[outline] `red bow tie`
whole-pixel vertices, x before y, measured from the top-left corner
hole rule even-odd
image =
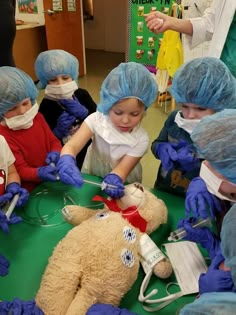
[[[96,195],[97,196],[94,196],[92,200],[95,201],[102,201],[106,204],[110,211],[119,212],[121,213],[123,218],[124,218],[135,227],[139,229],[141,232],[145,232],[146,230],[147,225],[147,221],[143,218],[140,215],[136,206],[132,206],[127,208],[128,209],[123,210],[118,206],[116,200],[109,200],[100,196]]]

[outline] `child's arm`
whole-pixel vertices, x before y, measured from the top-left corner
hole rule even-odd
[[[77,155],[91,138],[92,138],[93,134],[93,133],[86,123],[87,122],[83,122],[79,129],[63,147],[61,151],[61,156],[68,154],[74,156],[72,157],[76,157]]]
[[[64,146],[62,149],[60,158],[57,164],[57,168],[61,181],[66,184],[73,185],[79,188],[83,185],[83,179],[81,175],[80,171],[76,164],[76,157],[77,155],[85,145],[92,136],[93,134],[87,124],[84,121],[81,126],[78,130],[72,137]]]
[[[18,173],[14,164],[10,165],[8,168],[8,172],[7,185],[14,182],[17,183],[19,183],[20,185],[21,180],[20,182],[20,177]]]
[[[138,163],[140,161],[141,157],[135,157],[133,156],[125,155],[119,163],[111,172],[112,173],[119,175],[122,179],[124,183],[129,174],[134,168]]]
[[[29,194],[27,190],[21,187],[21,183],[19,175],[14,164],[11,164],[8,168],[8,174],[5,192],[0,198],[0,203],[4,203],[8,201],[11,201],[15,195],[19,195],[19,198],[16,205],[20,207],[26,203],[29,197]]]
[[[104,191],[106,194],[112,198],[121,198],[124,194],[124,183],[127,177],[142,157],[135,157],[127,155],[125,155],[114,169],[108,174],[104,177],[103,181],[104,187]],[[115,186],[114,188],[111,186]]]
[[[168,142],[168,136],[170,127],[174,124],[174,121],[177,111],[173,111],[175,112],[172,112],[165,122],[163,127],[160,132],[157,138],[152,142],[151,149],[151,150],[155,157],[156,155],[156,147],[159,143],[164,142]]]

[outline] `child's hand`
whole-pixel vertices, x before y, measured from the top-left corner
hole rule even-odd
[[[155,152],[155,157],[160,159],[164,170],[169,171],[172,167],[173,169],[173,162],[177,160],[178,156],[176,150],[177,144],[167,142],[163,142],[161,143],[157,143],[154,150]]]
[[[114,199],[121,198],[124,194],[124,185],[122,180],[118,175],[114,173],[110,173],[105,176],[103,180],[102,186],[104,186],[104,189],[103,189],[106,194],[112,198],[116,198]]]
[[[46,159],[46,162],[49,166],[52,162],[55,166],[56,165],[60,157],[60,152],[52,151],[50,152],[49,152]]]
[[[4,256],[0,255],[0,276],[4,276],[8,274],[8,271],[10,264],[9,262]]]
[[[67,112],[63,112],[59,117],[57,121],[57,125],[54,129],[53,132],[56,136],[57,138],[61,139],[66,136],[67,136],[72,126],[76,119],[76,117],[75,116],[68,113]]]
[[[36,306],[35,300],[25,301],[23,301],[17,298],[13,298],[15,299],[11,302],[5,301],[0,302],[0,314],[12,314],[17,315],[15,314],[30,315],[44,315],[44,314],[37,305]]]
[[[59,180],[58,179],[58,175],[57,170],[55,166],[48,165],[48,166],[39,167],[38,170],[38,177],[43,181],[51,181],[51,182]]]
[[[9,219],[7,217],[5,213],[1,210],[0,211],[0,228],[2,229],[3,233],[8,234],[9,232],[9,225],[12,224],[16,224],[22,222],[22,218],[14,213],[12,213]]]
[[[219,199],[208,191],[207,187],[204,181],[199,177],[195,177],[190,183],[186,193],[185,206],[185,212],[188,217],[192,212],[194,217],[199,217],[205,218],[209,216],[209,215],[213,218],[215,217],[215,213],[216,211],[220,212],[221,210],[221,205]]]
[[[79,188],[83,185],[83,179],[81,175],[80,171],[76,164],[76,161],[74,157],[68,154],[66,154],[61,156],[57,164],[57,170],[60,177],[60,180],[64,183],[69,185],[73,185]]]
[[[230,271],[226,271],[222,270],[219,269],[219,265],[224,261],[224,258],[221,254],[216,256],[215,257],[212,261],[210,266],[207,272],[200,275],[199,280],[199,290],[200,294],[201,294],[209,292],[228,292],[233,291],[234,285],[234,283]]]
[[[188,144],[186,142],[186,146],[181,147],[178,151],[177,149],[177,160],[180,166],[183,171],[190,171],[194,169],[198,166],[200,166],[200,162],[198,158],[196,158],[193,152]]]
[[[14,182],[7,185],[6,190],[4,195],[0,196],[0,204],[4,204],[6,202],[11,201],[16,194],[19,194],[19,198],[17,202],[16,206],[19,207],[23,206],[28,200],[29,196],[29,192],[25,189],[21,187],[19,183],[16,183]]]
[[[62,99],[60,100],[60,104],[64,106],[65,110],[70,114],[82,120],[86,117],[87,117],[88,113],[88,109],[80,103],[76,97],[74,96],[73,95],[73,99]]]

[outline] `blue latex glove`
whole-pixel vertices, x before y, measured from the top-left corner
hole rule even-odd
[[[0,255],[0,276],[4,276],[8,274],[9,270],[8,271],[10,264],[9,262],[4,256]]]
[[[0,211],[0,227],[5,234],[9,233],[9,225],[12,224],[16,224],[22,222],[22,218],[14,213],[11,214],[9,220],[5,214],[1,209]]]
[[[114,173],[109,173],[111,174],[107,174],[103,179],[103,183],[102,184],[105,188],[103,189],[106,194],[112,198],[116,198],[114,199],[121,198],[124,194],[124,188],[125,188],[122,180],[118,175]],[[116,188],[110,187],[106,187],[106,185],[109,185],[116,186]]]
[[[67,154],[61,156],[57,164],[57,168],[60,178],[61,181],[66,184],[73,185],[79,188],[83,185],[83,179],[79,170],[76,164],[76,159],[72,156]]]
[[[6,188],[5,195],[4,193],[1,197],[0,195],[0,205],[2,205],[7,202],[9,201],[10,202],[16,194],[19,194],[19,198],[17,202],[16,206],[19,207],[23,206],[28,200],[29,196],[29,192],[25,189],[21,187],[19,183],[14,182],[9,184],[8,184]]]
[[[196,158],[190,146],[186,141],[184,145],[179,149],[177,151],[177,160],[180,166],[183,171],[190,171],[194,169],[198,166],[200,166],[200,164],[199,159]]]
[[[137,315],[131,312],[126,309],[121,309],[112,305],[108,304],[95,304],[91,306],[87,312],[86,315],[123,315]]]
[[[218,254],[212,261],[210,266],[207,272],[200,275],[199,280],[199,293],[201,294],[209,292],[229,292],[234,291],[235,288],[234,285],[230,271],[228,271],[220,270],[219,267],[220,263],[224,261],[224,257],[220,254]]]
[[[190,183],[186,193],[185,206],[185,210],[186,216],[190,216],[190,215],[192,211],[193,216],[198,217],[206,218],[210,215],[213,219],[215,217],[215,213],[216,211],[220,212],[221,211],[221,207],[220,200],[215,196],[208,191],[205,182],[199,177],[193,179]]]
[[[177,144],[165,142],[161,143],[157,143],[154,149],[155,153],[155,157],[160,159],[164,170],[169,171],[172,167],[173,169],[173,161],[176,161],[178,157],[178,155],[176,151]]]
[[[44,315],[44,314],[39,308],[36,304],[34,300],[28,301],[21,301],[20,299],[16,298],[11,302],[7,302],[7,301],[0,302],[0,314],[3,315]]]
[[[38,168],[38,172],[37,174],[39,178],[43,181],[50,181],[52,182],[58,180],[57,168],[54,166],[49,165],[47,166],[40,167]]]
[[[75,116],[70,114],[65,111],[58,117],[57,124],[53,131],[54,134],[60,139],[61,139],[66,136],[67,136],[72,126],[76,119],[76,117]]]
[[[60,152],[52,151],[53,152],[49,152],[47,155],[46,160],[46,162],[49,166],[52,162],[55,166],[56,165],[60,157]]]
[[[210,231],[207,227],[193,228],[191,224],[195,223],[198,220],[195,218],[186,218],[180,220],[177,225],[178,229],[183,227],[187,233],[185,237],[184,238],[185,240],[192,241],[198,243],[204,248],[207,250],[209,255],[211,259],[215,256],[218,251],[220,247],[220,241],[214,233]]]
[[[76,97],[74,96],[73,95],[73,99],[62,99],[60,100],[60,104],[62,104],[67,112],[72,115],[82,120],[86,117],[87,117],[88,113],[88,109],[80,103]]]

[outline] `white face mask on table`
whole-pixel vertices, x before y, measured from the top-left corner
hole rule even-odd
[[[33,120],[37,114],[39,109],[38,103],[36,102],[29,110],[22,115],[18,115],[10,118],[3,117],[5,123],[9,129],[16,130],[26,129],[30,128],[33,124]]]
[[[168,296],[157,299],[150,299],[158,293],[158,289],[154,289],[148,294],[144,297],[144,293],[148,286],[150,279],[152,275],[152,270],[149,270],[144,279],[140,288],[139,301],[145,304],[143,307],[146,311],[152,312],[157,311],[163,308],[172,302],[184,295],[192,294],[198,292],[198,280],[201,273],[205,273],[208,268],[202,255],[196,244],[192,242],[186,241],[179,242],[171,243],[164,244],[166,251],[168,257],[170,261],[176,276],[177,283],[171,283],[167,284],[166,289]],[[168,289],[172,285],[178,285],[182,291],[176,292],[178,293],[169,294]],[[151,304],[161,303],[157,306],[151,307]]]
[[[175,117],[175,121],[178,126],[179,127],[183,129],[190,134],[191,134],[193,130],[198,124],[201,120],[197,119],[186,119],[182,117],[181,112],[180,110],[176,115]]]
[[[68,99],[72,98],[72,97],[74,93],[78,88],[76,81],[71,81],[65,84],[57,85],[48,84],[45,89],[45,96],[48,98],[53,100]]]

